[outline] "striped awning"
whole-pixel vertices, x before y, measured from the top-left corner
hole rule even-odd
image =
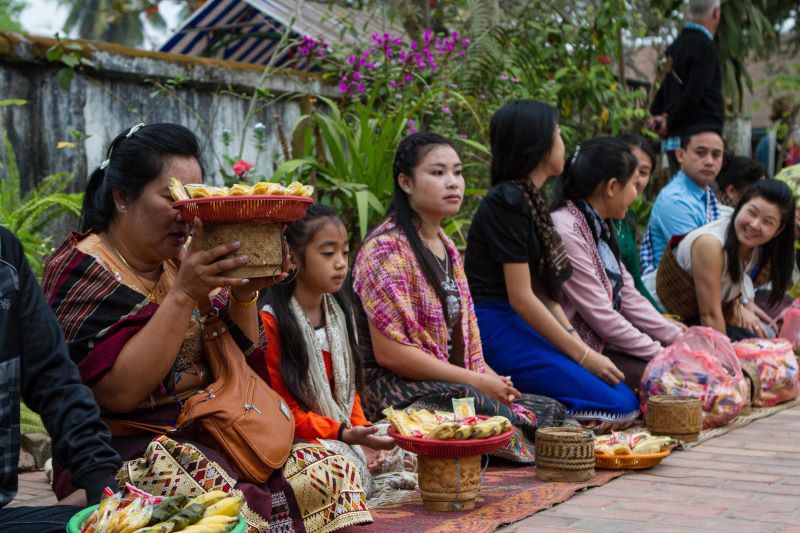
[[[348,43],[355,44],[357,40],[350,28],[356,28],[361,35],[388,32],[398,35],[402,30],[393,27],[383,16],[311,1],[269,0],[207,0],[159,50],[166,52],[223,59],[256,64],[289,67],[300,70],[311,69],[311,62],[285,47],[279,51],[278,46],[282,35],[288,28],[291,32],[290,38],[297,39],[304,35],[314,38],[323,37],[328,44],[334,45]]]

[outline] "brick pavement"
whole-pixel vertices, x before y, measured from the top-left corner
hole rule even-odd
[[[800,533],[800,439],[800,407],[795,407],[731,432],[688,451],[677,451],[656,468],[639,473],[630,473],[601,487],[590,489],[557,506],[499,530],[500,533],[555,532],[560,531],[613,532],[643,531],[652,532],[723,531],[727,533]],[[43,472],[21,474],[19,492],[12,505],[46,505],[56,503]]]
[[[727,533],[777,533],[800,532],[800,407],[795,407],[733,431],[687,451],[676,451],[656,468],[638,473],[630,473],[605,485],[582,492],[568,501],[497,531],[505,533],[552,532],[561,531],[612,532],[643,531],[652,532],[723,531]]]

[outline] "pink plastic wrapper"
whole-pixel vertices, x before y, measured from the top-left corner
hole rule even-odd
[[[644,371],[640,384],[641,411],[646,414],[648,396],[660,394],[685,397],[696,397],[700,399],[703,412],[703,429],[723,426],[737,417],[747,398],[747,384],[741,369],[741,365],[728,338],[709,327],[691,327],[672,344],[651,360]]]
[[[784,310],[778,318],[783,321],[782,324],[779,335],[780,337],[789,341],[795,346],[800,346],[800,299],[796,299],[792,304],[792,305]]]
[[[754,401],[753,406],[770,406],[797,398],[800,393],[800,376],[798,372],[798,363],[792,348],[792,343],[784,339],[747,339],[734,344],[735,353],[741,360],[750,362],[757,368],[761,381],[761,402]]]

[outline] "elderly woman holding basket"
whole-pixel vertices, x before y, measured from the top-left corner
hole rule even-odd
[[[175,428],[184,403],[214,380],[202,337],[204,316],[212,314],[220,319],[247,360],[260,355],[267,344],[255,305],[258,291],[272,282],[272,278],[238,279],[223,273],[247,262],[247,257],[235,254],[241,243],[231,242],[203,250],[203,224],[197,219],[187,225],[175,210],[169,188],[171,177],[185,184],[200,184],[203,178],[198,139],[192,132],[176,124],[139,125],[115,137],[106,159],[90,177],[84,200],[81,232],[70,235],[48,261],[43,282],[44,291],[63,328],[72,358],[78,365],[83,381],[90,386],[113,434],[112,445],[127,462],[116,477],[157,495],[197,494],[216,489],[239,492],[247,502],[242,512],[251,531],[268,531],[279,523],[300,531],[328,531],[371,520],[357,474],[349,478],[353,467],[342,457],[313,444],[294,444],[283,468],[277,468],[265,483],[252,482],[231,466],[230,458],[193,423],[164,434],[163,428]],[[57,464],[53,484],[57,494],[69,493],[71,475]],[[339,482],[321,489],[311,481],[317,476],[335,477]],[[275,435],[274,439],[291,439],[289,435]]]

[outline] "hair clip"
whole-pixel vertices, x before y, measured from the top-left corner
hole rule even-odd
[[[145,123],[139,123],[131,128],[127,134],[126,133],[126,138],[129,138],[143,127],[145,126]]]
[[[110,159],[105,159],[99,166],[99,167],[101,170],[105,170],[109,165],[110,163]]]
[[[579,143],[576,147],[575,151],[571,159],[571,164],[574,165],[579,155],[581,146]]]

